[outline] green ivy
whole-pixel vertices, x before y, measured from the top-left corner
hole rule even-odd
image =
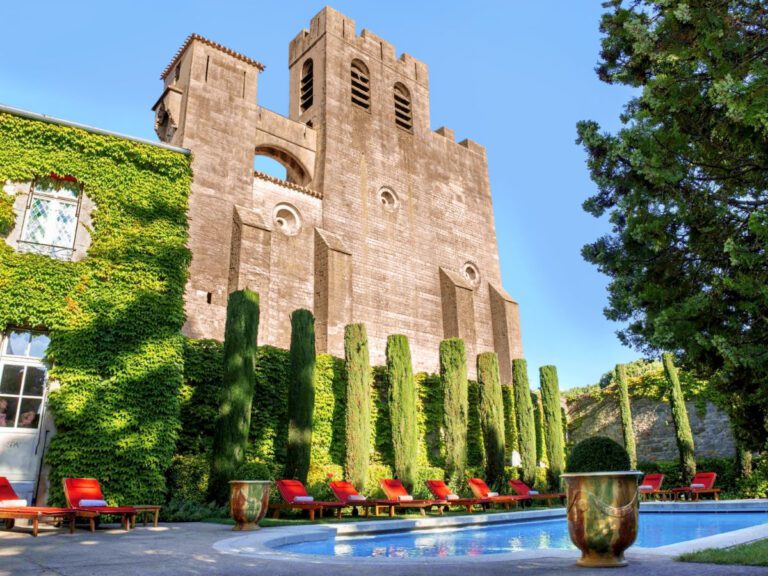
[[[72,476],[98,477],[110,502],[162,503],[166,489],[165,472],[170,465],[179,429],[179,392],[182,385],[183,345],[180,329],[184,320],[183,293],[190,256],[187,246],[187,211],[191,174],[189,157],[174,151],[74,128],[0,113],[0,181],[26,182],[53,173],[75,177],[95,206],[88,257],[78,262],[66,262],[39,255],[17,253],[9,246],[0,242],[0,328],[8,326],[45,327],[52,337],[47,357],[53,366],[49,376],[61,386],[50,394],[49,406],[57,428],[46,457],[51,468],[51,503],[62,504],[61,478]],[[13,227],[12,197],[0,194],[0,234],[6,235]]]

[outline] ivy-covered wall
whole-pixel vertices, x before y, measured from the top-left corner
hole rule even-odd
[[[68,476],[99,477],[109,502],[162,502],[165,494],[165,473],[173,455],[179,428],[179,393],[182,386],[183,342],[180,329],[184,320],[183,295],[190,255],[187,249],[187,209],[191,175],[189,158],[181,153],[111,136],[91,133],[81,129],[0,113],[0,183],[29,181],[52,173],[76,178],[95,207],[88,257],[78,262],[61,261],[42,255],[17,253],[0,241],[0,327],[17,326],[48,329],[51,339],[47,358],[54,364],[49,376],[61,386],[50,394],[49,404],[57,429],[47,454],[51,485],[50,503],[62,504],[61,479]],[[14,227],[13,198],[2,191],[0,195],[0,234],[5,235]]]

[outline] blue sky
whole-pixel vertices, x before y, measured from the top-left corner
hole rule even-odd
[[[504,287],[520,302],[523,343],[533,386],[537,387],[539,365],[556,364],[563,389],[593,383],[616,363],[635,359],[640,355],[620,345],[615,335],[616,325],[603,318],[606,279],[580,257],[581,246],[609,230],[606,224],[582,212],[580,203],[595,191],[586,169],[584,152],[575,145],[575,123],[581,119],[596,119],[604,129],[617,130],[622,106],[632,95],[628,89],[600,83],[594,72],[599,50],[600,0],[538,0],[409,2],[391,0],[385,3],[339,0],[331,5],[357,21],[357,32],[366,27],[394,44],[398,53],[406,51],[429,65],[432,127],[453,127],[458,140],[470,138],[487,146]],[[287,56],[289,42],[326,3],[317,1],[252,2],[219,0],[103,2],[68,1],[44,2],[5,3],[3,33],[3,57],[0,66],[0,103],[154,140],[151,107],[161,92],[159,75],[189,33],[196,32],[267,64],[259,82],[259,104],[287,114],[288,96]]]

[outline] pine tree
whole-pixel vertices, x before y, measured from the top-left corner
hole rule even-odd
[[[315,345],[314,318],[310,310],[300,309],[291,313],[290,378],[288,404],[289,426],[285,473],[285,477],[306,482],[310,464],[314,402]]]
[[[466,353],[464,341],[457,338],[443,340],[440,345],[440,372],[443,389],[443,407],[444,445],[446,450],[445,465],[446,474],[451,486],[457,489],[462,485],[467,458],[468,400],[468,387]]]
[[[559,487],[560,483],[560,476],[565,470],[565,463],[564,442],[562,420],[562,408],[560,398],[558,375],[555,366],[540,366],[540,386],[543,412],[545,424],[544,428],[549,466],[550,486]]]
[[[229,500],[229,481],[233,479],[237,468],[244,462],[248,439],[255,382],[255,365],[259,318],[259,295],[246,289],[231,293],[228,300],[223,353],[224,365],[221,397],[213,441],[209,491],[210,498],[221,506]]]
[[[694,443],[685,403],[676,369],[674,365],[673,355],[669,353],[663,353],[662,359],[666,376],[670,387],[669,396],[678,449],[680,454],[680,463],[683,483],[688,485],[696,474],[696,463],[694,453]]]
[[[366,483],[370,451],[371,419],[371,394],[372,378],[366,329],[364,324],[352,324],[345,327],[345,353],[347,385],[346,390],[346,455],[345,472],[347,480],[362,491]]]
[[[514,359],[513,364],[513,386],[514,386],[522,469],[522,479],[530,486],[534,485],[536,477],[536,435],[533,409],[527,371],[527,362],[523,359]]]
[[[630,402],[626,377],[626,370],[624,365],[618,364],[615,368],[615,379],[617,383],[619,394],[619,402],[624,442],[624,445],[629,455],[632,469],[635,469],[637,462],[635,438],[632,419]]]
[[[499,371],[498,358],[495,352],[487,352],[477,355],[477,372],[480,391],[480,403],[481,425],[486,455],[486,480],[490,485],[498,488],[503,483],[505,459],[505,436],[503,402]]]
[[[390,335],[387,341],[386,354],[389,391],[389,407],[391,424],[395,474],[410,491],[415,486],[417,470],[418,436],[416,410],[416,391],[411,362],[411,355],[407,337],[403,335]]]

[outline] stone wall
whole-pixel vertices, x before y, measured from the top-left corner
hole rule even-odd
[[[669,403],[646,398],[632,398],[631,406],[637,449],[637,456],[639,461],[673,460],[679,457]],[[594,435],[607,436],[623,444],[619,406],[615,397],[594,397],[586,395],[567,402],[568,422],[568,441],[574,443]],[[695,453],[698,458],[721,457],[733,457],[735,453],[735,444],[729,420],[726,414],[710,402],[697,408],[696,402],[687,402],[687,409],[694,438]]]

